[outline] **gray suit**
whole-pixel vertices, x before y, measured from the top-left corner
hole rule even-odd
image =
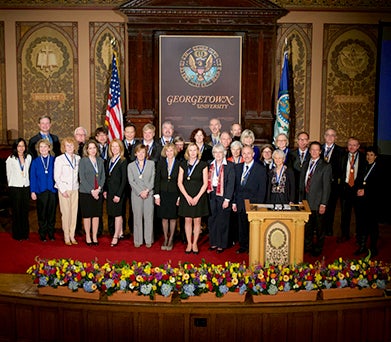
[[[131,196],[132,205],[134,220],[134,242],[135,246],[143,245],[144,239],[146,244],[151,244],[154,242],[153,229],[153,219],[154,209],[153,194],[155,171],[155,163],[151,160],[147,160],[142,174],[142,178],[139,178],[140,173],[135,161],[128,165],[128,180],[132,189]],[[147,189],[149,190],[148,198],[142,199],[139,195],[142,191]],[[143,227],[143,218],[144,220],[144,230]]]
[[[310,252],[314,256],[318,256],[321,254],[324,242],[325,234],[322,222],[324,214],[319,214],[319,209],[320,205],[327,205],[331,190],[332,172],[331,165],[321,159],[318,160],[312,174],[308,193],[306,190],[306,179],[307,171],[310,166],[310,160],[303,165],[300,177],[299,197],[299,201],[306,199],[308,202],[311,210],[311,214],[308,221],[305,226],[305,251]]]

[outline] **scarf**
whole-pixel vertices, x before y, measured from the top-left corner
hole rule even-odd
[[[222,164],[220,168],[220,172],[218,176],[218,183],[216,189],[216,195],[219,196],[223,196],[224,192],[224,164]],[[212,192],[213,190],[212,179],[213,181],[213,174],[215,170],[215,163],[212,163],[210,166],[209,170],[208,179],[208,186],[207,188],[208,192]]]

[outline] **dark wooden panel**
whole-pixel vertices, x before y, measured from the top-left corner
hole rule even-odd
[[[330,340],[331,341],[338,341],[338,333],[337,329],[338,321],[338,312],[333,310],[331,311],[326,311],[318,312],[317,315],[317,323],[318,323],[315,328],[315,335],[318,336],[327,336]],[[331,330],[330,327],[334,327]]]
[[[11,340],[14,333],[13,330],[15,327],[11,324],[13,320],[12,321],[13,311],[13,307],[11,304],[5,303],[0,303],[0,341],[9,341]]]
[[[111,315],[110,322],[108,322],[112,328],[111,332],[112,340],[115,341],[121,341],[125,335],[129,337],[125,341],[136,341],[136,331],[134,327],[134,316],[132,312],[126,312],[120,311],[118,312],[112,312]]]
[[[230,314],[221,314],[216,315],[215,324],[215,332],[216,336],[215,337],[216,341],[227,341],[231,340],[233,336],[235,336],[239,337],[236,332],[237,325],[237,321],[235,316],[233,316],[231,312]]]
[[[39,321],[39,317],[34,316],[34,306],[26,305],[22,305],[15,307],[15,314],[14,321],[11,325],[15,328],[16,340],[21,341],[33,341],[35,336],[40,334],[37,328],[35,328],[39,325],[35,323]]]
[[[38,325],[40,341],[44,342],[45,341],[53,341],[58,340],[59,333],[60,331],[59,326],[58,313],[58,309],[50,307],[51,308],[43,308],[37,311],[38,317]]]
[[[83,310],[76,310],[66,307],[62,313],[62,321],[64,341],[73,341],[71,340],[78,341],[83,340],[84,337],[83,332],[84,330],[86,335],[88,332],[84,325]]]
[[[288,321],[289,340],[293,342],[295,341],[300,342],[305,341],[309,341],[313,340],[313,336],[314,320],[313,313],[309,312],[300,312],[292,315]]]

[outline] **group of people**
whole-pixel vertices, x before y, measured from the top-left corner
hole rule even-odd
[[[237,253],[247,253],[249,248],[249,224],[245,208],[245,200],[255,203],[292,204],[307,200],[311,209],[311,214],[305,228],[305,251],[320,256],[326,235],[332,235],[337,201],[341,200],[341,243],[350,239],[350,220],[353,207],[356,215],[356,237],[359,247],[355,254],[364,254],[369,236],[372,255],[377,253],[378,228],[376,218],[376,195],[379,169],[376,162],[377,152],[375,148],[368,148],[365,157],[359,149],[359,141],[355,138],[349,138],[346,150],[336,144],[336,132],[332,129],[326,130],[323,144],[316,141],[310,143],[308,133],[300,132],[297,136],[297,148],[290,151],[288,137],[284,134],[278,135],[272,144],[256,146],[254,133],[248,129],[243,130],[238,122],[233,124],[230,132],[221,132],[221,121],[215,117],[209,121],[210,136],[201,128],[193,129],[187,145],[182,137],[174,135],[174,125],[168,121],[162,123],[160,138],[155,138],[155,128],[151,123],[143,126],[142,139],[136,140],[136,127],[130,122],[124,126],[124,140],[114,139],[109,142],[106,127],[97,128],[93,137],[87,140],[87,131],[82,127],[75,128],[74,135],[60,140],[50,132],[51,118],[45,115],[39,118],[39,133],[30,139],[28,145],[22,137],[14,142],[11,155],[6,162],[7,174],[13,213],[13,238],[18,240],[29,239],[28,211],[30,198],[37,202],[38,230],[41,241],[54,240],[56,205],[60,207],[65,245],[78,244],[75,236],[78,225],[82,222],[87,246],[99,245],[98,239],[103,230],[102,213],[105,199],[108,218],[108,230],[112,236],[111,247],[119,245],[128,224],[136,249],[144,244],[148,249],[153,245],[155,234],[162,230],[164,239],[161,249],[169,251],[173,249],[178,220],[185,245],[185,253],[199,254],[198,243],[202,226],[206,226],[209,233],[209,250],[219,253],[239,242]]]

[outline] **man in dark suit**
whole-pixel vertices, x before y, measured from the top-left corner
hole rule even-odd
[[[365,157],[363,153],[359,151],[360,144],[358,139],[354,137],[349,137],[347,144],[347,152],[342,158],[342,170],[341,174],[342,180],[341,207],[341,236],[336,242],[344,242],[350,240],[350,228],[352,209],[354,208],[356,223],[356,228],[360,229],[360,223],[359,209],[360,211],[359,200],[360,200],[357,196],[357,191],[363,188],[363,181],[365,170]]]
[[[229,133],[224,131],[224,132],[221,133],[220,138],[220,142],[223,146],[225,150],[225,157],[228,158],[232,156],[232,155],[230,147],[232,140],[232,139]]]
[[[311,159],[303,164],[300,180],[300,184],[299,201],[307,200],[311,210],[311,213],[308,221],[305,226],[305,251],[310,253],[314,256],[319,256],[321,253],[323,248],[325,235],[323,229],[322,221],[328,202],[331,187],[332,171],[330,165],[320,158],[321,154],[321,144],[316,141],[309,144],[309,148]]]
[[[100,157],[102,158],[104,162],[105,169],[106,171],[108,160],[109,160],[108,151],[109,147],[108,140],[108,131],[106,127],[105,126],[101,126],[97,128],[96,128],[94,137],[98,144]],[[108,216],[108,230],[110,234],[110,235],[114,235],[114,219],[112,216]],[[99,218],[98,237],[102,236],[104,229],[103,221],[102,217]]]
[[[124,127],[124,137],[123,141],[124,145],[124,154],[128,164],[132,162],[136,159],[134,152],[135,146],[140,142],[136,138],[136,126],[128,121]],[[119,237],[121,238],[125,237],[126,225],[127,223],[130,233],[134,232],[133,231],[133,213],[131,203],[131,188],[129,184],[126,184],[125,191],[125,199],[123,205],[123,210],[122,214],[123,218],[123,229],[124,235]],[[126,220],[126,210],[127,204],[128,202],[129,209],[128,216],[128,220]]]
[[[136,139],[135,140],[136,132],[136,126],[129,122],[125,124],[124,129],[124,137],[123,141],[125,150],[125,156],[128,162],[128,163],[133,162],[136,158],[134,154],[134,150],[135,146],[140,142]]]
[[[154,125],[149,123],[143,126],[143,138],[141,142],[141,143],[147,147],[147,160],[151,160],[155,162],[155,165],[160,158],[161,158],[161,154],[162,146],[155,141],[155,133],[156,129]]]
[[[52,150],[56,157],[61,154],[61,149],[60,142],[58,136],[50,133],[51,123],[51,117],[47,115],[40,116],[38,121],[39,133],[34,136],[30,138],[28,145],[28,153],[31,154],[33,159],[38,156],[36,149],[36,144],[39,140],[44,139],[49,140],[52,146]]]
[[[162,122],[161,132],[161,136],[158,142],[162,147],[168,143],[173,143],[174,141],[174,136],[173,138],[174,130],[174,126],[171,121],[167,121],[169,120]]]
[[[341,168],[342,164],[341,160],[345,152],[344,148],[336,144],[337,135],[334,129],[329,128],[325,131],[324,136],[324,143],[322,146],[322,153],[321,158],[331,165],[332,171],[332,176],[331,191],[330,196],[327,207],[326,212],[323,219],[324,229],[326,236],[333,236],[334,230],[333,231],[334,220],[337,203],[340,197],[341,193],[341,176],[342,170]]]
[[[216,118],[212,118],[209,122],[209,127],[211,134],[207,137],[207,141],[209,144],[209,145],[213,146],[220,142],[220,138],[221,128],[222,127],[220,119]]]
[[[305,131],[297,133],[297,149],[291,150],[289,153],[289,159],[291,160],[291,164],[294,172],[295,180],[295,203],[297,203],[299,199],[299,186],[301,170],[304,163],[310,159],[310,156],[308,148],[309,140],[309,134]]]
[[[83,151],[85,144],[87,135],[87,131],[84,127],[78,126],[74,131],[74,137],[77,143],[78,143],[78,148],[77,153],[82,159],[83,155]],[[75,233],[80,236],[82,236],[84,232],[82,221],[81,209],[80,204],[80,198],[79,196],[78,204],[78,208]]]
[[[266,171],[264,166],[254,161],[254,153],[253,148],[249,146],[245,146],[242,150],[242,155],[244,162],[235,165],[235,189],[234,198],[232,206],[232,210],[238,213],[239,239],[240,248],[235,252],[240,253],[246,253],[249,249],[249,226],[248,217],[245,208],[245,199],[248,199],[252,203],[264,203],[265,197],[266,195],[267,181]]]

